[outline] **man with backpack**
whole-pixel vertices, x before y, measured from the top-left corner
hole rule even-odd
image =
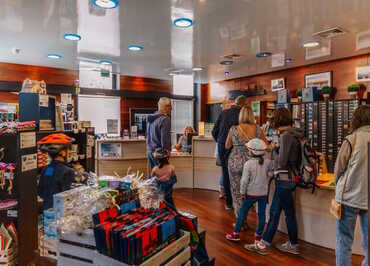
[[[251,250],[261,254],[266,254],[266,248],[271,245],[274,236],[277,230],[279,224],[281,211],[284,211],[288,231],[289,239],[286,243],[276,246],[279,250],[293,254],[299,255],[298,240],[298,233],[294,197],[293,193],[296,187],[296,176],[300,172],[300,168],[302,160],[301,151],[301,143],[300,141],[303,137],[303,132],[299,129],[293,128],[291,112],[285,108],[280,108],[275,111],[273,119],[273,127],[277,130],[279,137],[279,144],[274,151],[275,155],[274,159],[275,179],[275,190],[270,209],[270,215],[269,220],[261,241],[256,243]]]

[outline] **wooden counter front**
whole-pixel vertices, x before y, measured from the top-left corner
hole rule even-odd
[[[146,144],[145,140],[133,140],[113,139],[108,140],[97,140],[97,152],[96,156],[97,160],[97,172],[98,176],[107,175],[114,175],[114,171],[115,172],[120,175],[124,175],[127,173],[127,169],[131,167],[133,171],[138,171],[142,172],[146,175],[148,175],[148,162],[146,152]],[[102,157],[100,153],[100,143],[121,143],[121,156],[119,157],[110,158]]]
[[[169,162],[175,166],[175,171],[177,178],[177,182],[174,187],[175,188],[192,188],[194,187],[193,180],[193,158],[191,154],[172,154]]]
[[[194,184],[194,188],[214,190],[219,191],[219,181],[221,174],[221,167],[216,166],[216,161],[215,152],[216,142],[212,138],[202,137],[194,137],[193,140],[193,164]]]

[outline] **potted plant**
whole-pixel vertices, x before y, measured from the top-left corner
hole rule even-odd
[[[359,90],[360,90],[360,84],[355,83],[350,85],[349,85],[347,89],[348,91],[348,92],[352,98],[356,98]]]
[[[321,90],[321,92],[324,98],[324,100],[328,100],[330,96],[331,96],[333,92],[333,88],[329,86],[324,86]]]
[[[302,89],[298,89],[296,92],[296,97],[298,98],[299,102],[301,102],[302,96]]]

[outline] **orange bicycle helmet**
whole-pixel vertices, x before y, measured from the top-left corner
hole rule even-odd
[[[74,141],[72,138],[62,133],[54,133],[56,134],[51,134],[41,139],[38,143],[40,145],[49,144],[53,144],[70,145]]]
[[[74,139],[62,133],[56,133],[47,136],[41,139],[38,143],[40,146],[40,150],[46,152],[52,157],[54,157],[58,155],[63,149],[67,149],[72,143]]]

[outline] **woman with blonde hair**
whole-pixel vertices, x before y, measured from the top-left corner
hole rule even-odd
[[[188,139],[190,135],[195,133],[195,131],[192,126],[186,126],[184,130],[184,134],[179,138],[178,143],[174,145],[174,146],[176,150],[186,152],[190,152],[192,148],[192,145],[188,143]]]
[[[228,166],[230,181],[231,192],[232,194],[234,212],[236,217],[238,215],[242,201],[242,197],[240,193],[240,183],[245,162],[248,160],[248,151],[245,145],[247,142],[255,138],[259,138],[266,142],[266,138],[263,132],[260,127],[256,124],[254,115],[252,110],[250,106],[246,106],[241,109],[239,116],[239,125],[231,127],[225,145],[225,149],[232,149],[228,161]]]

